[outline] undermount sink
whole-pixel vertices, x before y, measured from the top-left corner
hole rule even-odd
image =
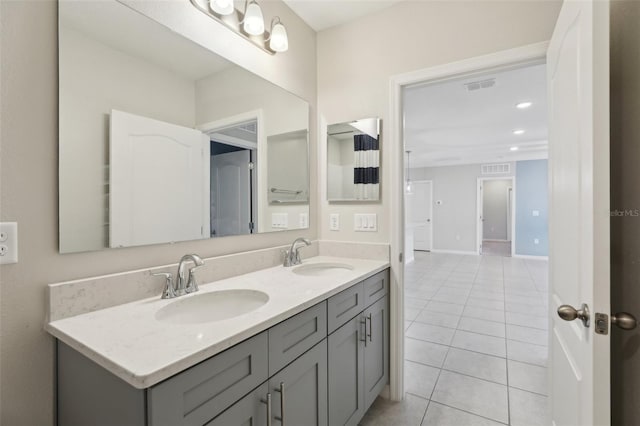
[[[269,297],[266,293],[255,290],[239,289],[241,290],[224,290],[192,295],[175,301],[160,309],[155,316],[156,320],[179,324],[193,324],[219,321],[239,316],[254,311],[268,302]]]
[[[329,276],[338,274],[346,272],[354,269],[354,267],[348,264],[341,263],[325,262],[321,262],[317,263],[313,263],[305,264],[298,266],[293,269],[293,272],[300,275],[311,276]]]

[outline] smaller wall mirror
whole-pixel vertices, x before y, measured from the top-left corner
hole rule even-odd
[[[380,148],[379,144],[380,122],[379,118],[367,118],[354,121],[329,125],[327,131],[327,150],[328,202],[350,202],[377,201],[380,197],[379,181],[380,173]]]

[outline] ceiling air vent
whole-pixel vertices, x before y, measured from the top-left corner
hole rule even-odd
[[[481,89],[492,88],[495,84],[495,78],[492,78],[488,79],[476,81],[465,83],[464,84],[468,91],[473,91]]]
[[[257,133],[257,121],[251,121],[251,122],[244,124],[238,126],[237,129],[240,130],[250,133],[255,134]]]
[[[481,175],[489,175],[506,174],[510,173],[510,163],[500,163],[498,164],[485,164],[481,165]]]

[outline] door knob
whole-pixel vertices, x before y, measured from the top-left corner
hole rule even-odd
[[[635,317],[628,313],[624,312],[621,312],[611,315],[611,323],[615,325],[624,330],[631,330],[635,329],[637,325],[637,321]]]
[[[557,310],[558,315],[565,321],[572,321],[577,318],[581,320],[585,327],[589,327],[590,323],[590,315],[589,310],[587,304],[583,303],[580,310],[576,310],[572,305],[561,305]]]

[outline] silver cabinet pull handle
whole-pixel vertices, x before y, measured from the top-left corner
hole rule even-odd
[[[364,331],[363,337],[361,340],[358,335],[356,337],[358,340],[365,343],[365,348],[367,345],[367,321],[366,316],[364,319],[359,322],[361,323],[359,324],[364,325],[365,330]],[[357,334],[359,334],[360,330],[357,330]]]
[[[369,332],[367,336],[369,338],[369,342],[372,342],[372,315],[370,312],[368,316],[369,328]]]
[[[268,426],[272,426],[272,397],[271,393],[267,393],[266,398],[267,399],[263,399],[260,401],[266,404],[267,412],[267,420],[266,425]]]
[[[557,312],[560,317],[561,318],[566,321],[572,321],[576,319],[580,319],[583,323],[584,326],[588,328],[590,325],[590,314],[589,309],[587,305],[583,303],[580,310],[576,310],[572,305],[562,305],[558,307]]]
[[[275,391],[280,393],[280,400],[281,416],[279,417],[275,417],[276,420],[280,421],[281,425],[285,426],[285,397],[284,382],[280,382],[279,387],[280,388]]]
[[[631,330],[635,329],[637,325],[637,321],[635,317],[629,313],[623,312],[618,312],[618,313],[611,315],[611,323],[624,330]]]

